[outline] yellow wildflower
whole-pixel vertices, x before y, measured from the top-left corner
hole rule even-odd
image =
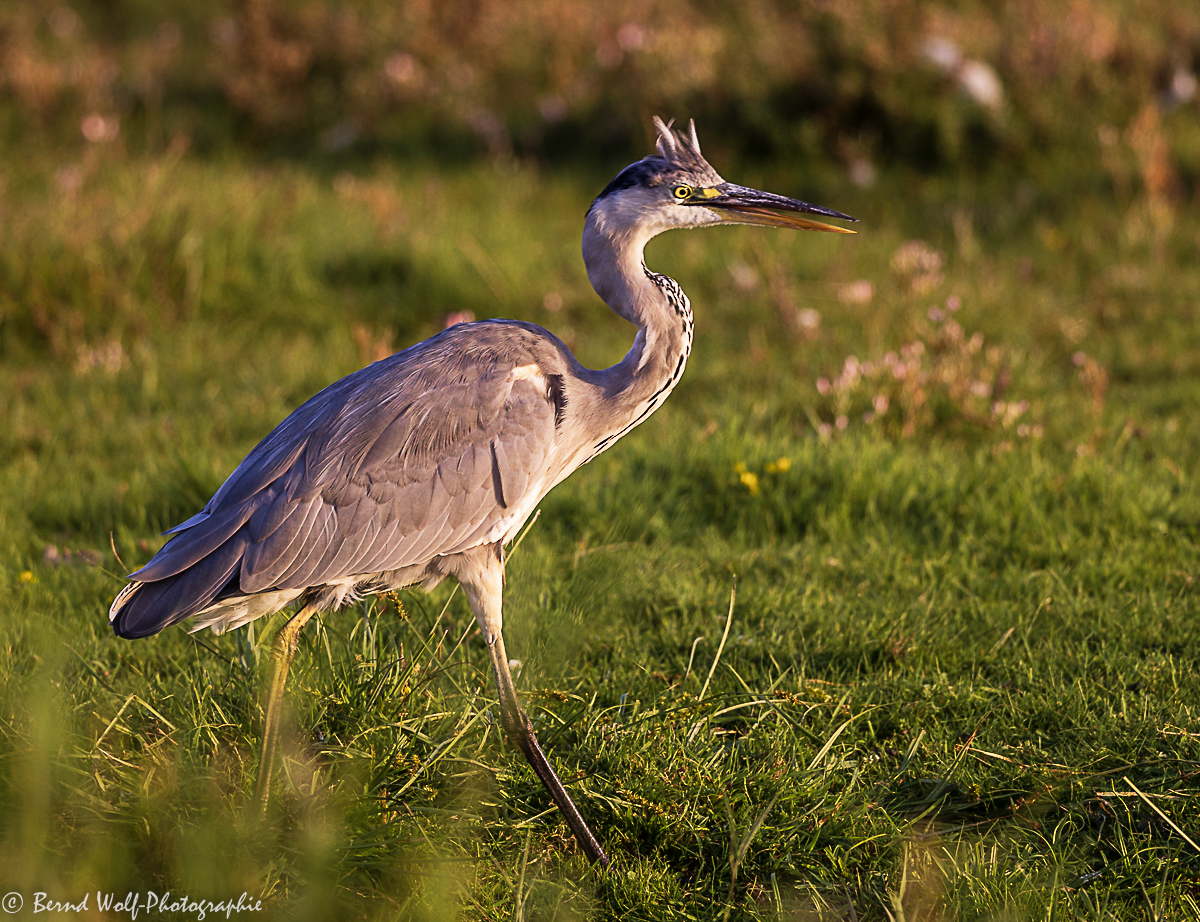
[[[747,487],[751,495],[756,495],[759,491],[758,478],[756,474],[747,471],[740,474],[740,480],[743,485]]]
[[[790,469],[791,463],[790,459],[786,457],[780,457],[775,463],[775,467],[779,473],[785,473]]]
[[[19,573],[19,578],[21,582],[28,583],[35,581],[33,571],[27,570]]]

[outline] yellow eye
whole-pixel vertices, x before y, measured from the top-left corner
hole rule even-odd
[[[693,194],[693,190],[690,186],[684,185],[678,185],[673,191],[674,196],[680,199],[684,199],[688,198]]]

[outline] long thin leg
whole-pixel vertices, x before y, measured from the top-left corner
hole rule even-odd
[[[262,751],[256,784],[256,797],[262,811],[266,811],[270,790],[270,786],[279,738],[279,724],[288,672],[297,649],[300,632],[309,619],[316,613],[315,607],[307,605],[284,625],[277,636],[272,651],[272,671],[267,700]]]
[[[457,578],[464,589],[488,647],[497,682],[502,720],[505,730],[521,751],[554,801],[589,860],[607,869],[609,859],[584,820],[551,766],[517,697],[502,636],[502,601],[504,577],[504,552],[501,543],[475,548],[451,558],[446,573]]]
[[[497,632],[491,640],[489,650],[497,680],[503,722],[506,731],[521,751],[554,801],[590,861],[607,868],[611,862],[562,784],[537,740],[529,719],[518,700],[501,633]]]

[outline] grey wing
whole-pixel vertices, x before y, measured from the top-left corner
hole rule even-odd
[[[453,387],[422,394],[381,434],[361,466],[315,488],[293,490],[285,477],[274,497],[248,520],[250,545],[242,556],[241,591],[256,592],[271,588],[303,588],[354,575],[401,569],[478,545],[502,522],[513,498],[523,500],[530,486],[538,486],[554,436],[553,409],[530,381],[509,382],[505,376],[479,382],[484,387],[508,390],[501,413],[488,425],[476,424],[474,399],[479,388]]]
[[[334,580],[412,566],[492,540],[513,516],[531,509],[530,492],[542,490],[555,444],[557,407],[535,358],[537,339],[523,327],[494,325],[504,348],[465,326],[457,337],[442,336],[369,367],[327,389],[294,413],[242,463],[201,514],[178,527],[181,533],[132,579],[147,582],[170,578],[230,543],[241,545],[240,564],[233,576],[241,593],[319,586]]]

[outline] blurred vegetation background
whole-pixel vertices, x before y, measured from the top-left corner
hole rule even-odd
[[[132,150],[156,151],[179,136],[205,152],[237,143],[274,151],[411,150],[563,158],[640,152],[652,113],[686,113],[708,128],[720,155],[835,161],[864,183],[876,169],[902,165],[923,171],[1008,169],[1035,173],[1064,148],[1074,151],[1073,168],[1053,178],[1129,182],[1117,174],[1133,165],[1164,195],[1194,195],[1200,171],[1195,69],[1200,50],[1200,17],[1192,5],[1168,0],[1024,0],[935,4],[893,0],[749,1],[737,4],[681,0],[595,4],[563,0],[364,0],[354,3],[247,0],[243,3],[100,0],[70,4],[17,0],[0,9],[0,74],[4,140],[12,144],[117,140]],[[1134,163],[1121,168],[1101,162],[1099,148],[1128,147]]]
[[[696,118],[709,158],[731,173],[801,178],[809,195],[836,193],[842,207],[907,220],[896,196],[958,204],[952,220],[957,248],[971,254],[990,234],[1037,233],[1052,250],[1066,243],[1053,225],[1095,202],[1123,209],[1124,236],[1156,246],[1197,247],[1173,233],[1176,210],[1200,196],[1200,108],[1196,72],[1200,51],[1200,11],[1172,0],[1078,0],[940,4],[877,0],[615,3],[487,0],[333,3],[321,2],[161,3],[120,0],[66,4],[18,0],[0,8],[0,207],[7,207],[0,236],[0,348],[42,343],[60,357],[103,330],[140,324],[169,307],[97,292],[90,308],[61,295],[66,278],[94,277],[83,251],[102,252],[107,277],[132,271],[184,314],[202,299],[227,300],[224,257],[210,265],[206,232],[192,227],[167,173],[173,163],[271,158],[342,177],[341,195],[371,209],[385,235],[394,237],[405,216],[398,197],[377,184],[352,187],[354,175],[385,161],[437,169],[483,161],[580,170],[594,180],[647,150],[651,114]],[[136,206],[114,227],[117,211],[74,204],[106,167],[153,160]],[[20,206],[37,189],[55,194],[74,215],[60,234]],[[50,253],[63,279],[41,282],[33,251]],[[883,177],[887,194],[868,195]]]

